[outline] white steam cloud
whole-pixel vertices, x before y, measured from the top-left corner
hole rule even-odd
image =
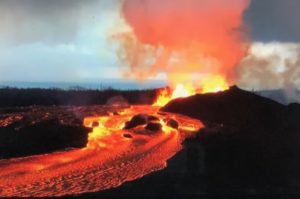
[[[300,87],[300,43],[287,43],[273,42],[267,43],[257,42],[252,44],[248,55],[241,63],[239,69],[239,79],[238,84],[242,87],[249,89],[259,90],[263,89],[267,90],[276,89],[284,89],[286,97],[289,102],[300,101],[300,95],[298,91]]]

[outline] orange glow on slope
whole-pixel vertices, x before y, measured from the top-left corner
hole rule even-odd
[[[223,91],[228,89],[229,87],[225,79],[220,75],[217,75],[213,76],[209,76],[201,79],[200,84],[200,89],[199,89],[191,84],[177,84],[177,85],[174,90],[167,89],[163,89],[159,92],[158,97],[156,101],[153,105],[156,106],[163,106],[167,104],[170,101],[177,98],[182,98],[186,97],[199,93],[205,94],[206,93],[211,93]]]
[[[206,93],[211,93],[223,91],[229,89],[229,87],[226,81],[222,76],[218,75],[214,76],[211,76],[203,79],[202,82],[202,88],[201,93],[205,94]]]
[[[157,106],[163,106],[169,102],[170,100],[183,97],[187,97],[195,94],[196,92],[195,88],[191,85],[188,85],[178,84],[174,90],[173,91],[167,90],[169,89],[164,89],[160,91],[159,96],[157,99],[157,101],[152,105]]]

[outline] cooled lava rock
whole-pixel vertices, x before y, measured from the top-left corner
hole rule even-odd
[[[125,123],[125,127],[122,129],[132,129],[136,127],[141,125],[145,125],[149,122],[158,122],[159,120],[159,118],[155,116],[151,115],[143,114],[139,114],[134,116],[133,116],[131,120]]]
[[[166,124],[168,124],[166,125],[175,129],[178,129],[179,125],[179,124],[176,120],[172,119],[169,119]]]
[[[147,118],[148,121],[159,121],[159,118],[155,116],[149,115]]]
[[[92,127],[98,127],[99,126],[99,122],[97,121],[93,121],[92,123]]]
[[[129,139],[133,138],[131,134],[126,134],[128,133],[122,135],[126,138],[131,138]]]
[[[133,116],[131,120],[125,123],[125,125],[124,129],[131,129],[141,125],[145,125],[147,122],[147,115],[139,114],[134,116]]]
[[[92,128],[84,127],[83,122],[84,118],[101,113],[104,114],[109,110],[115,110],[110,108],[99,106],[73,107],[73,106],[32,106],[28,107],[0,108],[0,158],[11,158],[46,153],[50,153],[55,151],[64,150],[68,148],[83,148],[87,145],[88,139],[88,135],[92,130]]]
[[[120,115],[119,112],[113,112],[113,115]]]
[[[43,120],[30,125],[20,122],[18,124],[14,123],[8,126],[0,128],[0,158],[10,158],[15,157],[26,156],[36,154],[46,153],[73,147],[82,148],[86,146],[88,134],[91,130],[82,126],[68,125],[63,124],[56,119],[49,119],[47,120]]]
[[[154,131],[152,132],[157,132],[162,130],[162,125],[159,123],[153,122],[151,122],[147,124],[145,128],[147,130]]]

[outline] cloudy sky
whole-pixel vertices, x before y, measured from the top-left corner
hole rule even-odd
[[[118,26],[119,13],[118,11],[120,0],[0,0],[0,81],[9,81],[13,80],[24,81],[85,81],[93,79],[110,78],[118,78],[122,76],[113,45],[108,38],[114,28]],[[267,72],[274,81],[267,82],[269,86],[295,83],[298,79],[283,69],[287,66],[293,69],[293,73],[296,74],[299,54],[300,30],[300,0],[252,0],[250,7],[245,14],[245,20],[248,24],[253,42],[249,57],[242,63],[241,70],[245,77],[240,80],[241,85],[250,84],[245,79],[254,78]],[[247,72],[249,65],[256,63],[255,72]],[[293,80],[293,82],[277,81],[282,76]],[[259,72],[262,62],[269,67]],[[258,78],[251,86],[261,86]],[[277,61],[271,63],[269,59],[275,56]]]

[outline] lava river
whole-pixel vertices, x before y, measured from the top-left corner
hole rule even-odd
[[[125,109],[116,114],[104,116],[85,118],[84,123],[85,126],[93,127],[93,131],[89,135],[89,140],[86,148],[82,149],[75,149],[47,154],[4,160],[0,160],[0,197],[44,197],[72,195],[88,192],[94,192],[116,187],[127,181],[138,179],[147,174],[164,168],[167,166],[166,162],[182,148],[181,144],[184,139],[203,127],[202,123],[187,117],[168,113],[159,113],[158,108],[151,106],[132,106],[131,108]],[[154,133],[144,128],[145,126],[141,125],[132,129],[124,130],[124,124],[137,114],[148,114],[157,118],[163,129]],[[172,128],[165,123],[166,119],[175,119],[179,123],[179,128]]]

